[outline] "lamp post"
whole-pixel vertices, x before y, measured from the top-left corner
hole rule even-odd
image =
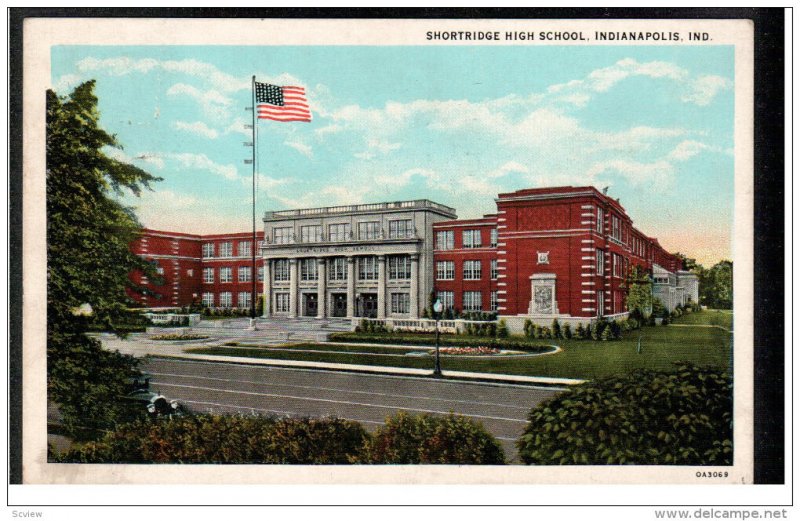
[[[435,364],[433,376],[437,378],[442,378],[442,373],[440,363],[439,336],[439,326],[438,326],[443,306],[441,300],[437,299],[433,306],[435,325],[435,332],[436,336],[435,345]]]

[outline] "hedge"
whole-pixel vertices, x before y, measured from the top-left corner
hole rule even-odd
[[[339,332],[330,334],[329,341],[338,342],[367,343],[377,343],[422,346],[435,346],[435,334],[412,334],[392,333],[378,334]],[[449,336],[441,335],[440,340],[440,346],[471,347],[482,346],[501,349],[516,350],[537,353],[551,351],[552,347],[548,345],[538,345],[503,337],[499,338],[473,338],[458,336]]]

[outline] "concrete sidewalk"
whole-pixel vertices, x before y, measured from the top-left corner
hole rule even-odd
[[[107,349],[115,350],[138,357],[150,356],[211,362],[310,369],[349,372],[421,377],[432,377],[432,369],[402,368],[398,367],[286,360],[275,360],[246,357],[212,355],[189,353],[184,352],[187,348],[222,345],[218,338],[206,343],[181,344],[143,339],[122,340],[112,335],[103,335],[99,338]],[[569,386],[584,383],[585,380],[563,378],[514,375],[443,370],[443,376],[447,378],[468,381],[478,381],[510,384],[556,386]]]

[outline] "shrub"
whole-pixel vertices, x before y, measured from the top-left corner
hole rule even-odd
[[[572,338],[572,332],[571,327],[569,323],[568,323],[566,324],[565,324],[562,330],[562,336],[564,339],[568,339],[568,340]]]
[[[592,340],[597,340],[601,339],[602,329],[601,321],[597,320],[593,321],[589,327],[590,329],[590,336]]]
[[[467,417],[451,414],[445,417],[426,415],[413,416],[401,412],[387,419],[385,425],[379,428],[372,438],[366,443],[366,458],[369,463],[398,464],[501,464],[505,462],[504,453],[498,441],[486,431],[482,424]]]
[[[579,323],[576,329],[575,336],[576,339],[583,339],[585,336],[585,330],[583,324]]]
[[[613,340],[614,339],[611,327],[606,327],[602,328],[602,332],[600,335],[600,339],[603,341]]]
[[[526,337],[532,337],[534,336],[533,325],[532,321],[529,319],[525,319],[523,327],[524,333]]]
[[[334,418],[312,419],[276,419],[271,417],[235,415],[198,415],[164,420],[144,420],[122,425],[96,442],[88,443],[61,456],[62,462],[101,463],[254,463],[325,464],[355,463],[361,459],[368,434],[358,422]]]
[[[391,333],[387,334],[348,332],[336,332],[329,335],[330,341],[341,342],[368,343],[385,343],[416,346],[435,346],[435,335],[431,333]],[[473,338],[445,334],[440,336],[440,345],[444,346],[467,347],[475,347],[479,345],[493,348],[517,350],[537,353],[551,351],[550,346],[534,344],[530,342],[512,337],[508,338],[489,338],[477,340]]]
[[[561,327],[559,322],[557,319],[553,319],[551,330],[552,332],[552,338],[556,339],[561,338]]]
[[[507,338],[509,335],[509,331],[505,319],[500,319],[500,320],[497,326],[497,335],[495,335],[499,338]]]
[[[517,442],[520,458],[527,464],[551,465],[555,464],[732,465],[732,380],[729,375],[715,368],[703,368],[679,362],[676,372],[659,372],[640,369],[627,375],[607,378],[573,387],[532,409],[525,432]]]

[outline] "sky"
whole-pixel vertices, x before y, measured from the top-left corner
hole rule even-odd
[[[257,122],[257,216],[263,211],[426,198],[455,208],[461,219],[496,212],[496,194],[526,188],[566,185],[608,187],[608,195],[619,199],[640,231],[657,238],[668,251],[684,253],[708,266],[731,256],[734,189],[734,52],[730,46],[386,46],[203,46],[61,46],[52,48],[52,87],[63,96],[84,80],[96,79],[101,125],[125,147],[107,152],[164,179],[149,192],[123,197],[146,227],[191,233],[237,232],[251,229],[252,165],[243,162],[251,157],[251,111],[251,76],[264,83],[305,86],[313,117],[312,123]]]

